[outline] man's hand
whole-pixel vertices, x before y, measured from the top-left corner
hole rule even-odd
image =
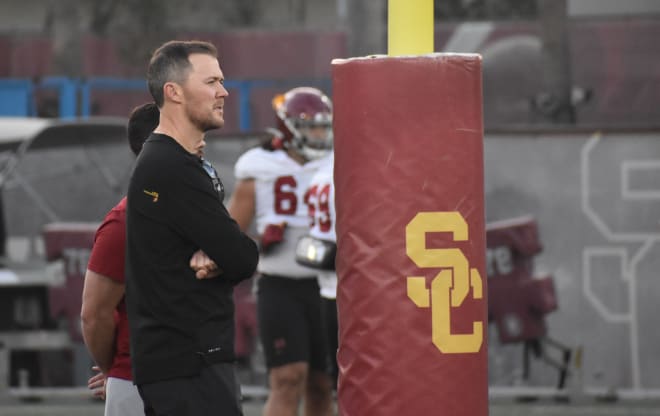
[[[260,247],[262,252],[267,253],[274,246],[279,243],[283,241],[284,237],[284,232],[287,225],[286,221],[278,224],[268,224],[265,229],[261,237],[260,243]]]
[[[105,374],[102,372],[98,366],[93,366],[91,370],[98,371],[98,373],[91,377],[88,381],[88,388],[93,391],[93,396],[101,399],[105,401],[106,395],[106,382],[107,378]]]
[[[219,276],[222,272],[214,262],[202,251],[198,249],[193,255],[190,260],[190,266],[196,273],[196,279],[202,279],[213,278]]]

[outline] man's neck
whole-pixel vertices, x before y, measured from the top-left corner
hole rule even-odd
[[[195,128],[188,120],[184,120],[167,114],[168,113],[161,112],[159,124],[153,132],[166,135],[172,138],[180,144],[184,149],[193,154],[196,154],[196,145],[203,139],[204,133]]]

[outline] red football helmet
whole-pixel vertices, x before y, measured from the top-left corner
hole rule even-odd
[[[276,96],[273,100],[273,107],[277,116],[277,127],[285,147],[294,149],[308,160],[317,159],[326,155],[332,148],[333,143],[332,120],[332,102],[325,94],[316,88],[306,87],[297,87],[281,95]]]

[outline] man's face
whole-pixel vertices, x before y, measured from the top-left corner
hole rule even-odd
[[[185,106],[187,115],[192,123],[202,131],[224,127],[224,100],[228,93],[224,86],[224,76],[217,59],[209,55],[203,54],[193,54],[188,57],[192,67],[187,78],[182,85]]]

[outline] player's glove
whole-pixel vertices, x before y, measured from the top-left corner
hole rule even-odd
[[[268,224],[265,229],[261,236],[260,244],[260,248],[262,253],[266,253],[270,251],[274,246],[283,241],[284,237],[284,232],[287,225],[286,221],[278,224]]]

